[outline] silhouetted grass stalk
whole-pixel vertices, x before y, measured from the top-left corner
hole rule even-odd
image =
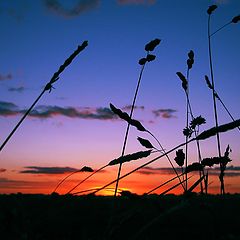
[[[208,44],[209,60],[210,72],[212,88],[212,94],[214,110],[215,126],[218,127],[218,117],[216,100],[215,89],[214,75],[213,68],[212,54],[211,43],[211,27],[210,29],[211,17],[212,11],[210,12],[208,12]],[[216,135],[217,142],[217,146],[218,152],[219,157],[221,157],[221,153],[220,136],[218,132]],[[224,183],[224,179],[220,180],[220,184],[221,184],[220,188],[220,192],[221,194],[225,194]],[[221,173],[223,167],[221,163],[220,164]],[[214,7],[213,11],[218,7],[215,5],[213,5]]]
[[[108,164],[98,169],[92,173],[84,179],[81,181],[66,193],[67,194],[69,194],[74,190],[80,185],[88,179],[94,175],[108,166]]]
[[[217,133],[221,132],[225,132],[233,129],[240,126],[240,119],[236,120],[236,121],[221,125],[220,126],[211,128],[205,131],[204,131],[195,138],[190,139],[188,142],[188,144],[196,140],[204,140],[216,135]],[[159,156],[143,164],[129,172],[124,175],[120,176],[119,180],[120,180],[128,176],[142,168],[154,162],[176,150],[181,147],[185,146],[186,143],[185,142],[178,145],[170,150]],[[116,179],[105,185],[92,193],[93,194],[94,194],[100,191],[113,184],[118,180]],[[178,176],[174,177],[177,178],[177,177]]]
[[[190,101],[189,94],[189,68],[188,66],[187,75],[188,87],[188,91],[186,92],[187,104],[187,115],[189,110],[189,112],[191,117],[191,121],[192,119],[193,121],[194,117]],[[200,163],[202,159],[200,145],[199,140],[196,140],[197,149],[198,153],[198,157]],[[199,174],[200,180],[203,174],[204,177],[204,170],[199,170]],[[194,129],[194,133],[195,137],[197,137],[199,132]],[[186,168],[188,164],[186,163],[188,162],[187,160],[188,158],[187,151],[186,151],[186,162],[185,166]],[[200,184],[201,189],[201,193],[203,193],[203,189],[202,182],[201,180]],[[189,123],[188,119],[187,122],[187,128],[189,124]],[[186,136],[186,141],[187,143],[188,137],[188,136]],[[186,150],[188,149],[187,148],[188,144],[186,144]],[[186,179],[187,177],[187,171],[186,173]],[[186,180],[186,184],[187,186],[187,182]],[[186,185],[186,189],[187,191],[187,187]],[[199,129],[199,126],[198,127]]]
[[[184,181],[181,180],[180,177],[177,172],[168,154],[166,154],[166,158],[167,158],[170,164],[178,179],[180,184],[181,184],[182,187],[185,192],[186,190],[186,189],[183,184]],[[156,140],[160,147],[162,152],[165,153],[166,153],[166,152],[159,140],[149,131],[147,130],[146,132],[148,133]]]
[[[8,136],[3,143],[0,148],[0,153],[4,147],[21,124],[27,116],[31,111],[36,104],[46,91],[52,92],[51,91],[53,87],[52,84],[58,80],[59,78],[60,73],[64,71],[64,70],[72,61],[82,50],[84,50],[88,43],[87,41],[84,41],[81,46],[78,46],[77,50],[75,50],[73,54],[67,59],[65,60],[64,64],[59,67],[58,71],[54,73],[51,79],[46,85],[43,90],[34,102],[30,107],[25,113],[17,124]]]
[[[235,16],[233,19],[225,24],[217,30],[211,34],[210,31],[210,24],[211,16],[212,12],[218,7],[215,5],[213,5],[208,8],[207,13],[209,14],[208,19],[208,42],[209,56],[209,60],[211,75],[212,87],[212,91],[214,106],[214,112],[216,127],[218,126],[218,120],[216,104],[216,99],[217,97],[215,93],[214,79],[213,72],[212,58],[211,43],[211,37],[224,28],[232,23],[236,24],[237,23],[240,21],[240,15]],[[220,175],[219,177],[221,185],[220,188],[220,192],[221,194],[225,194],[224,178],[221,176],[224,176],[224,166],[221,162],[220,165]],[[221,157],[221,153],[220,138],[219,134],[217,134],[217,141],[219,157]]]
[[[186,127],[190,126],[189,125],[189,110],[190,106],[189,93],[189,72],[190,70],[188,66],[187,71],[187,84],[188,86],[186,90],[185,89],[186,97]],[[187,144],[189,136],[186,135],[185,142],[186,142],[185,149],[185,169],[187,168],[188,162],[188,142]],[[186,192],[188,188],[187,183],[188,183],[187,180],[188,176],[187,178],[187,172],[186,170],[185,177],[185,190]]]
[[[182,143],[172,149],[157,157],[136,168],[129,172],[124,175],[120,176],[119,179],[120,180],[128,176],[144,167],[156,161],[170,153],[174,151],[183,146],[185,146],[186,142]],[[94,192],[92,193],[94,194],[98,192],[115,183],[116,181],[117,183],[117,179],[116,179],[100,188]],[[196,139],[192,139],[187,142],[189,143],[195,140]],[[177,177],[178,176],[174,177],[177,178]]]
[[[141,69],[138,80],[137,85],[134,96],[131,108],[130,114],[130,118],[132,118],[133,113],[137,96],[139,88],[141,82],[142,76],[146,63],[144,63],[141,68]],[[130,126],[129,122],[127,125],[127,126],[123,144],[121,156],[124,156],[126,146],[129,132]],[[122,164],[123,163],[120,163],[118,171],[117,179],[115,188],[114,197],[116,197],[119,181],[121,172]]]
[[[145,49],[147,53],[145,58],[139,60],[139,64],[143,66],[142,67],[139,76],[133,100],[130,113],[130,119],[132,119],[132,117],[135,105],[138,92],[142,77],[142,76],[146,63],[154,60],[156,56],[149,54],[149,52],[154,50],[156,46],[160,43],[161,40],[160,39],[156,39],[149,42],[149,43],[145,45]],[[124,156],[126,146],[130,127],[130,123],[128,121],[128,123],[124,139],[124,141],[121,155]],[[119,181],[119,180],[121,173],[122,163],[120,163],[119,167],[118,172],[115,190],[114,197],[116,197]]]
[[[232,121],[236,121],[235,120],[232,115],[229,111],[228,109],[222,100],[219,96],[218,94],[218,99],[228,114],[232,120]],[[237,128],[240,132],[240,127],[238,127]]]
[[[219,95],[216,91],[215,89],[214,93],[216,97],[220,102],[225,110],[233,121],[235,121],[234,117],[232,115],[222,100]],[[212,86],[209,80],[207,75],[205,75],[205,79],[208,87],[211,91],[213,87]],[[238,130],[240,131],[240,129],[238,126]]]
[[[168,180],[165,182],[154,188],[146,193],[144,194],[148,195],[153,192],[169,183],[174,180],[178,177],[180,177],[184,175],[184,172],[181,173],[181,174],[174,177],[169,180]],[[178,183],[177,187],[178,186],[185,181],[187,180],[185,179],[179,183]]]

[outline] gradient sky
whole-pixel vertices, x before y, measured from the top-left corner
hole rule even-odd
[[[209,74],[207,39],[207,7],[215,3],[219,6],[212,16],[212,30],[216,30],[240,13],[240,0],[234,0],[168,0],[113,0],[109,1],[97,0],[34,0],[0,0],[0,28],[1,32],[0,49],[0,122],[1,131],[0,141],[3,142],[20,118],[23,111],[27,109],[40,93],[53,74],[64,61],[84,40],[88,40],[89,45],[60,76],[59,81],[54,84],[55,89],[50,93],[46,92],[36,106],[34,114],[26,119],[0,154],[0,193],[20,192],[43,193],[51,193],[58,181],[74,169],[78,169],[86,165],[96,169],[106,164],[111,160],[120,156],[126,127],[126,123],[115,118],[109,110],[109,102],[128,113],[140,70],[139,59],[145,56],[144,45],[151,40],[157,38],[163,40],[155,50],[156,60],[146,65],[137,101],[137,107],[134,113],[134,118],[140,120],[144,126],[153,133],[167,150],[184,141],[182,131],[185,126],[185,96],[176,72],[186,73],[187,53],[192,49],[195,54],[195,62],[190,74],[189,84],[190,88],[190,97],[194,115],[205,117],[207,122],[201,129],[206,130],[214,125],[212,98],[210,91],[205,84],[204,75]],[[212,38],[213,62],[215,72],[216,90],[234,117],[239,120],[240,113],[239,104],[240,100],[239,89],[240,24],[231,24]],[[171,177],[167,160],[162,159],[152,164],[149,168],[134,174],[120,183],[120,187],[139,193],[146,192]],[[231,156],[233,166],[226,177],[226,192],[240,192],[240,132],[236,129],[221,135],[222,150],[229,144],[232,150]],[[90,179],[81,189],[85,189],[100,186],[116,178],[118,168],[112,167]],[[145,150],[136,139],[138,135],[155,143],[152,138],[131,128],[126,153]],[[216,139],[212,138],[200,144],[203,157],[217,156]],[[218,192],[219,184],[217,172],[212,170],[210,192]],[[62,193],[88,174],[82,173],[74,177],[60,189]],[[220,124],[232,121],[218,101],[219,119]],[[143,159],[138,162],[123,165],[123,173],[128,171],[147,161]],[[195,144],[190,144],[190,162],[197,162],[197,153]],[[60,173],[53,172],[62,168]]]

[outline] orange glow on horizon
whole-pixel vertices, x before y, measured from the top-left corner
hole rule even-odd
[[[16,173],[15,180],[7,180],[7,178],[2,178],[0,185],[0,192],[8,194],[21,192],[22,193],[37,194],[41,193],[44,194],[51,194],[59,182],[66,176],[65,174],[57,175],[28,175],[24,174],[21,178]],[[128,191],[140,195],[145,193],[162,184],[175,176],[172,174],[167,174],[163,175],[159,174],[148,174],[150,175],[141,174],[137,172],[122,180],[119,183],[118,196],[122,190]],[[89,179],[73,191],[72,193],[80,192],[79,195],[91,193],[94,190],[100,188],[115,179],[117,173],[113,171],[107,171],[109,172],[100,173]],[[88,172],[81,175],[73,179],[69,179],[58,188],[56,192],[59,194],[65,194],[77,184],[88,176]],[[226,193],[236,193],[240,191],[239,183],[239,176],[233,177],[225,177],[225,183]],[[217,175],[209,176],[209,186],[208,193],[213,194],[219,194],[220,188],[219,180]],[[175,185],[179,183],[178,179],[174,180],[151,193],[154,194],[160,194]],[[109,196],[114,195],[115,183],[98,192],[97,195],[104,195]],[[179,186],[167,193],[169,194],[174,194],[178,195],[183,193],[183,187]],[[188,183],[189,188],[194,182],[198,180],[198,174],[193,174],[193,176]],[[193,191],[200,192],[200,187],[198,187]]]

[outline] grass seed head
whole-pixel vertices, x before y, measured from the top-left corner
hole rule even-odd
[[[188,54],[189,59],[194,60],[194,54],[193,50],[190,50]]]
[[[144,65],[147,61],[147,59],[145,58],[141,58],[138,63],[141,65]]]
[[[152,150],[148,150],[146,151],[142,151],[131,154],[130,154],[123,156],[120,157],[111,161],[110,161],[108,165],[110,166],[122,163],[127,162],[134,160],[139,160],[137,159],[148,157],[150,155]]]
[[[146,139],[139,137],[137,139],[140,143],[141,145],[147,148],[151,148],[150,149],[154,148],[150,141]]]
[[[155,61],[156,56],[151,54],[148,54],[146,60],[149,62],[153,61],[154,59]]]
[[[187,91],[188,85],[187,79],[185,77],[181,72],[176,72],[176,73],[182,82],[182,86],[185,91]]]
[[[232,23],[238,23],[240,20],[240,15],[235,16],[232,20]]]
[[[240,126],[240,119],[233,121],[229,123],[221,125],[220,126],[211,128],[205,131],[204,131],[197,136],[196,139],[197,140],[204,140],[211,137],[215,135],[219,132],[225,132],[231,130]]]
[[[162,41],[161,40],[156,38],[157,39],[155,39],[151,41],[145,45],[145,50],[148,51],[153,51],[157,45],[160,45],[158,44]]]
[[[90,167],[85,166],[79,171],[84,172],[94,172],[94,170]]]
[[[140,131],[146,131],[146,130],[143,126],[139,121],[134,119],[130,119],[129,124],[135,127]]]
[[[178,165],[178,166],[182,167],[184,165],[185,155],[183,151],[183,149],[180,149],[176,151],[176,157],[174,159]]]
[[[202,164],[198,162],[195,162],[187,166],[185,172],[190,173],[188,172],[197,171],[202,171],[203,169],[203,165]]]
[[[194,129],[197,127],[195,126],[199,126],[206,123],[205,117],[204,119],[201,115],[195,118],[193,118],[193,119],[190,123],[191,128]]]
[[[189,138],[191,138],[193,131],[193,129],[188,127],[187,127],[183,129],[183,135]]]
[[[205,75],[205,80],[207,84],[208,88],[212,90],[213,88],[212,84],[211,84],[209,79],[207,75]]]
[[[122,112],[121,110],[117,108],[112,104],[110,102],[110,108],[113,112],[114,113],[120,117],[122,119],[128,122],[131,120],[129,116],[126,112]]]
[[[209,7],[207,11],[207,12],[210,16],[214,10],[215,11],[217,9],[217,5],[213,5],[209,6]]]

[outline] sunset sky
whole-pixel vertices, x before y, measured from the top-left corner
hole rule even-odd
[[[88,166],[96,170],[121,155],[125,131],[127,124],[116,117],[109,109],[110,103],[128,113],[133,97],[141,67],[137,61],[146,55],[144,48],[145,44],[158,37],[162,41],[153,52],[156,56],[155,61],[146,64],[133,116],[155,135],[167,151],[186,140],[182,133],[186,121],[186,101],[184,92],[176,72],[186,74],[188,53],[192,49],[195,54],[195,61],[189,78],[190,99],[194,115],[204,117],[207,123],[200,127],[202,131],[214,126],[212,95],[205,82],[204,75],[210,76],[208,56],[207,22],[208,16],[206,9],[213,4],[219,5],[212,15],[212,33],[240,13],[240,0],[234,0],[106,0],[0,0],[0,127],[1,131],[0,139],[2,143],[20,119],[23,112],[27,110],[59,67],[83,41],[88,40],[88,46],[76,58],[60,76],[51,93],[45,92],[32,113],[23,123],[0,153],[0,193],[51,193],[59,181],[72,171]],[[229,25],[212,37],[213,63],[216,89],[219,95],[235,119],[240,119],[240,78],[239,58],[240,54],[240,23]],[[173,173],[166,158],[161,159],[120,182],[120,188],[141,194],[148,191],[172,177]],[[229,156],[232,160],[226,172],[226,192],[240,193],[240,132],[235,129],[220,136],[223,153],[229,143],[232,152]],[[109,167],[84,183],[79,190],[99,187],[116,178],[118,167]],[[138,143],[137,137],[147,138],[156,146],[155,139],[131,127],[125,154],[147,150]],[[214,137],[201,143],[202,158],[217,156],[216,138]],[[90,173],[79,173],[74,175],[59,189],[59,193],[64,193]],[[218,170],[212,169],[210,173],[210,193],[219,193]],[[154,153],[149,158],[123,164],[123,174],[159,155]],[[232,121],[218,100],[219,123],[223,124]],[[196,144],[192,143],[189,147],[189,163],[198,161]],[[180,193],[181,187],[172,192]],[[198,179],[196,174],[190,181]],[[169,156],[174,159],[175,151]]]

